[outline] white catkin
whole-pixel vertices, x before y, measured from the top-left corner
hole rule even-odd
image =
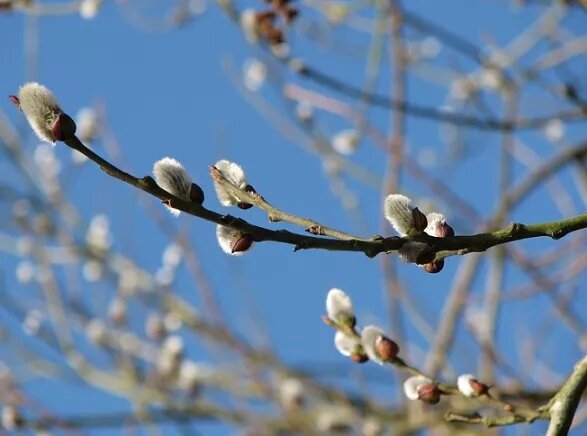
[[[412,210],[413,212],[414,207],[411,200],[406,196],[399,194],[392,194],[387,196],[384,202],[384,213],[385,217],[390,223],[396,232],[403,237],[407,235],[414,226],[414,220]]]
[[[352,302],[349,296],[343,291],[337,288],[331,288],[327,295],[326,304],[327,315],[330,319],[340,324],[344,324],[354,317]]]
[[[236,163],[226,160],[220,160],[213,166],[222,174],[225,179],[240,189],[245,189],[248,184],[246,176],[242,168]],[[217,196],[221,204],[225,206],[231,206],[238,203],[239,199],[234,196],[225,188],[218,183],[214,183]]]
[[[187,172],[181,163],[174,159],[169,157],[166,157],[154,163],[153,172],[154,178],[159,186],[166,191],[183,200],[190,201],[190,193],[192,181]],[[181,212],[178,210],[167,206],[170,212],[177,216]]]
[[[364,328],[361,333],[361,341],[363,348],[369,359],[381,365],[385,363],[376,351],[376,347],[377,339],[385,336],[383,330],[376,326],[371,325]]]
[[[47,142],[53,144],[56,140],[52,133],[51,129],[59,114],[63,112],[54,96],[48,88],[36,82],[29,82],[22,86],[19,90],[18,96],[20,108],[24,114],[33,130],[41,141]]]
[[[457,379],[457,385],[460,392],[464,395],[468,397],[473,397],[477,396],[477,394],[471,385],[470,382],[476,378],[471,374],[461,374]]]
[[[433,383],[432,380],[424,376],[414,376],[409,378],[404,382],[403,387],[404,393],[408,399],[415,401],[419,399],[419,389],[424,386]]]

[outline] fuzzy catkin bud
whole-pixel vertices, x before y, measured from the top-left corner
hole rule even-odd
[[[363,348],[369,359],[376,362],[381,365],[395,359],[399,351],[399,348],[397,344],[386,336],[382,330],[378,327],[371,325],[364,328],[361,333],[361,341]]]
[[[200,187],[193,183],[189,175],[181,163],[171,157],[166,157],[154,163],[153,172],[154,178],[160,187],[171,194],[185,201],[189,201],[202,204],[204,198],[204,194]],[[171,213],[176,216],[180,215],[180,211],[166,204]]]
[[[54,96],[48,88],[35,82],[28,82],[19,89],[18,97],[11,96],[12,103],[17,103],[20,109],[24,114],[31,127],[41,141],[47,142],[53,144],[58,140],[63,140],[72,136],[75,132],[75,124],[71,118],[63,112]]]
[[[420,400],[432,404],[438,403],[441,393],[436,384],[430,379],[424,376],[414,376],[409,378],[404,382],[403,387],[404,393],[409,400]]]
[[[20,413],[17,408],[11,405],[7,405],[2,408],[1,418],[2,426],[5,430],[10,431],[14,431],[21,427],[23,423],[23,419]]]
[[[426,233],[432,236],[440,238],[450,237],[454,236],[454,231],[452,227],[448,225],[443,214],[436,212],[431,212],[427,217],[428,224],[425,230]],[[444,267],[445,261],[442,259],[438,261],[427,263],[424,266],[424,270],[429,273],[435,274],[440,272]]]
[[[221,175],[225,179],[237,188],[250,192],[254,192],[254,190],[249,184],[242,168],[236,163],[226,160],[221,160],[215,163],[214,167]],[[214,181],[214,184],[218,199],[222,205],[227,206],[237,205],[244,209],[251,207],[249,204],[240,202],[239,198],[234,195],[226,188],[216,181]]]
[[[337,331],[335,335],[334,340],[335,347],[339,353],[340,353],[344,356],[350,357],[356,354],[363,354],[359,351],[361,350],[359,340],[354,337],[348,335],[341,331]]]
[[[253,9],[246,9],[241,13],[240,20],[240,24],[244,34],[248,42],[252,44],[255,44],[259,42],[259,28],[258,23],[257,12]]]
[[[468,397],[476,397],[482,395],[488,395],[489,386],[485,384],[480,382],[471,374],[463,374],[458,377],[457,381],[457,385],[460,392],[464,395]]]
[[[253,239],[251,235],[244,234],[237,230],[224,225],[217,225],[216,230],[217,241],[224,252],[231,255],[242,255],[245,251],[249,250],[253,243]]]
[[[343,291],[333,287],[327,294],[326,303],[327,314],[330,319],[340,326],[346,326],[352,328],[355,326],[355,318],[351,298]]]
[[[387,196],[384,202],[384,215],[398,234],[403,237],[421,233],[427,226],[427,221],[426,217],[418,208],[414,206],[409,198],[400,194],[392,194]]]
[[[454,231],[452,227],[448,225],[445,218],[443,214],[437,212],[433,212],[426,215],[428,224],[424,231],[429,235],[441,238],[450,237],[454,236]]]

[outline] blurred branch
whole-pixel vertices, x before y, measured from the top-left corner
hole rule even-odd
[[[587,356],[577,363],[573,371],[567,381],[549,403],[546,409],[550,412],[551,422],[547,432],[547,436],[562,436],[568,434],[575,413],[584,391],[587,386]]]

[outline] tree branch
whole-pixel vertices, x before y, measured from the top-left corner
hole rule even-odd
[[[159,187],[150,176],[139,178],[125,172],[109,162],[85,146],[75,135],[64,141],[67,145],[83,154],[101,167],[105,173],[169,203],[172,207],[205,220],[233,228],[251,236],[255,242],[271,241],[294,245],[294,250],[309,249],[320,249],[340,251],[362,252],[371,258],[380,253],[387,253],[398,250],[407,242],[411,240],[426,243],[429,247],[425,255],[436,255],[435,261],[451,256],[484,251],[494,246],[518,240],[547,236],[558,240],[570,232],[587,228],[587,213],[557,221],[531,225],[514,223],[506,228],[489,233],[443,238],[438,238],[423,234],[412,238],[386,237],[376,236],[370,239],[360,238],[322,226],[314,221],[285,213],[270,205],[259,196],[241,190],[241,194],[247,200],[256,204],[272,216],[303,226],[320,226],[313,230],[321,229],[323,234],[328,234],[333,238],[322,238],[303,235],[284,230],[273,230],[251,224],[242,219],[220,214],[195,203],[185,201],[176,197]],[[239,189],[233,186],[232,190]]]

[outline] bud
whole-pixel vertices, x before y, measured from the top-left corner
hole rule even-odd
[[[395,342],[385,336],[381,336],[376,339],[375,344],[375,349],[376,351],[383,361],[388,362],[396,359],[399,352],[399,346]]]
[[[464,395],[468,397],[475,397],[488,394],[489,386],[478,381],[473,375],[469,374],[463,374],[458,377],[457,381],[457,385],[460,392]]]
[[[332,139],[332,148],[339,153],[343,155],[352,155],[356,151],[359,144],[359,133],[354,129],[349,129],[338,132]]]
[[[384,215],[398,234],[403,237],[419,234],[426,228],[427,224],[426,217],[414,206],[409,198],[400,194],[392,194],[387,196],[384,202]]]
[[[76,125],[73,119],[68,115],[64,113],[60,113],[57,117],[51,128],[51,132],[55,140],[61,141],[65,141],[71,138],[75,135],[76,129]]]
[[[232,244],[232,254],[233,254],[246,251],[250,248],[253,242],[253,240],[251,236],[246,234],[241,234],[241,236],[240,237],[235,239]]]
[[[205,197],[204,193],[200,186],[192,182],[189,195],[191,203],[192,202],[201,205],[203,204]]]
[[[345,327],[354,328],[356,321],[354,314],[352,302],[349,296],[343,291],[337,288],[331,288],[327,295],[326,302],[326,308],[328,317],[337,324]]]
[[[251,192],[255,192],[249,184],[242,168],[236,163],[225,160],[221,160],[215,163],[214,168],[221,174],[221,176],[237,188]],[[232,194],[231,192],[214,180],[215,189],[219,200],[222,205],[227,206],[237,205],[241,208],[246,209],[253,206],[246,203],[240,202],[239,198]]]
[[[103,321],[97,318],[93,318],[87,323],[85,327],[85,332],[90,342],[94,344],[99,346],[103,346],[107,343],[108,337],[108,332],[106,326]]]
[[[159,314],[155,313],[151,313],[147,318],[145,324],[145,332],[148,337],[153,340],[158,340],[162,339],[166,332],[166,330],[163,319]]]
[[[437,386],[434,384],[429,384],[423,386],[418,389],[418,399],[424,402],[432,405],[436,404],[440,401],[440,397],[441,393]]]
[[[416,207],[415,206],[412,210],[412,216],[414,225],[414,229],[419,233],[423,232],[426,228],[428,224],[426,216]]]
[[[280,382],[278,386],[279,394],[279,399],[282,406],[286,411],[295,411],[300,409],[304,405],[305,399],[305,389],[303,384],[298,378],[286,378]]]
[[[224,252],[231,255],[242,255],[245,251],[249,250],[253,243],[253,239],[251,235],[241,233],[240,231],[229,227],[218,224],[216,228],[217,241]]]
[[[59,138],[55,136],[54,132],[62,137],[66,137],[71,131],[75,132],[75,124],[69,117],[59,120],[60,116],[63,112],[51,91],[44,86],[34,82],[28,82],[19,89],[18,97],[14,96],[10,96],[10,100],[19,107],[24,114],[31,127],[41,141],[54,144]]]
[[[102,0],[82,0],[79,4],[78,9],[79,7],[79,13],[82,18],[88,20],[95,18],[99,11],[101,4]]]
[[[124,324],[127,320],[127,305],[125,300],[119,297],[115,297],[111,302],[108,308],[108,319],[116,325]]]
[[[424,376],[414,376],[409,378],[404,382],[403,387],[404,393],[409,400],[420,400],[430,404],[437,404],[439,401],[441,393],[436,384],[430,379]]]
[[[354,355],[365,355],[362,353],[360,343],[358,339],[345,333],[341,331],[337,331],[334,338],[334,343],[337,350],[340,353],[344,356],[350,357]]]
[[[196,393],[202,383],[208,376],[209,369],[191,360],[184,360],[179,367],[178,382],[178,386],[192,395]]]
[[[424,231],[431,236],[442,238],[449,237],[454,237],[454,231],[452,227],[448,225],[445,218],[443,214],[437,212],[433,212],[427,215],[428,224]]]
[[[399,351],[398,345],[386,336],[383,331],[378,327],[371,325],[364,328],[361,333],[361,343],[363,348],[369,359],[381,365],[396,358]]]
[[[201,189],[197,185],[193,184],[191,179],[187,172],[181,163],[176,160],[169,157],[166,157],[154,163],[153,172],[154,178],[159,186],[166,191],[174,196],[186,201],[193,201],[198,203]],[[173,215],[178,216],[181,212],[164,203]],[[203,192],[201,192],[201,198],[203,202]]]
[[[179,370],[183,358],[184,348],[183,339],[179,336],[175,335],[167,337],[162,346],[162,348],[157,361],[157,371],[164,376],[171,376],[176,375]]]
[[[23,425],[24,421],[21,415],[15,406],[7,405],[2,408],[2,415],[1,417],[2,425],[6,431],[15,431]]]
[[[258,91],[262,87],[265,82],[267,76],[268,70],[266,64],[261,61],[257,59],[249,59],[245,61],[243,68],[243,81],[246,88],[250,91],[254,92]]]
[[[442,260],[435,262],[428,263],[424,265],[424,270],[429,273],[435,274],[441,272],[444,267],[444,261],[442,258]]]
[[[14,95],[9,95],[9,98],[12,104],[18,108],[20,111],[20,101],[18,97]]]
[[[240,24],[246,39],[250,44],[255,44],[259,42],[259,31],[257,13],[254,9],[246,9],[241,13],[240,20]]]

